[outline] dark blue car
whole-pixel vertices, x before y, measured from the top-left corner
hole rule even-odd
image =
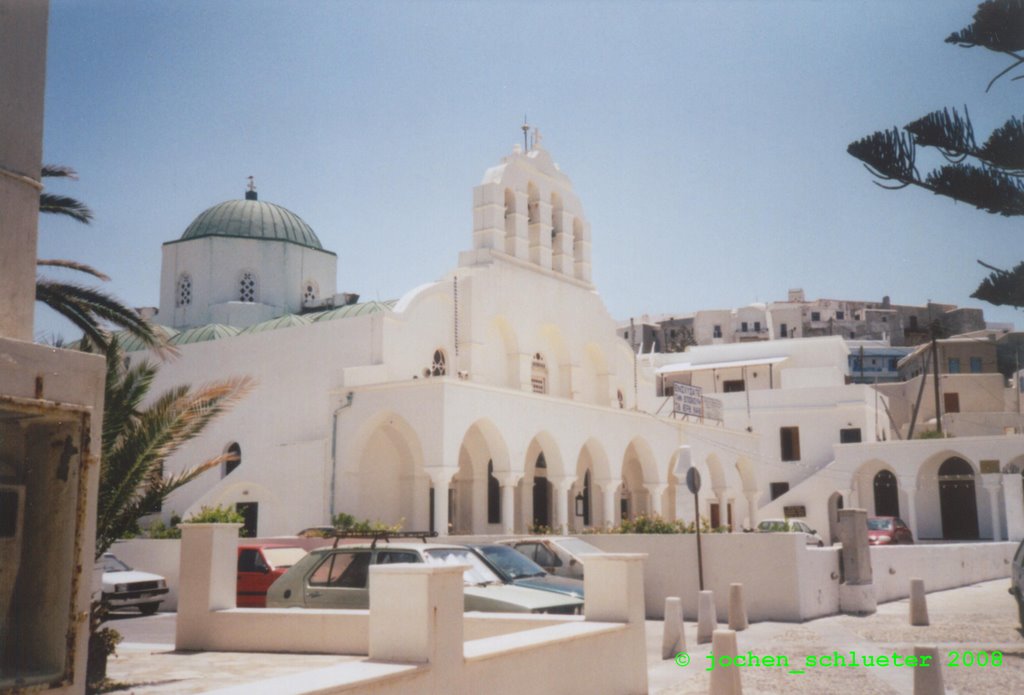
[[[489,566],[501,577],[504,582],[520,586],[559,593],[582,599],[584,595],[584,584],[582,580],[556,576],[548,573],[542,567],[509,546],[494,544],[469,544],[470,548],[486,561]]]

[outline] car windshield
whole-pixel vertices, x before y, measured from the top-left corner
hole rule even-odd
[[[478,585],[490,583],[501,583],[500,579],[481,559],[468,549],[462,548],[446,548],[442,549],[432,549],[424,551],[426,564],[435,565],[460,565],[464,564],[471,565],[464,571],[464,582],[468,585]]]
[[[604,552],[596,547],[584,541],[574,538],[565,538],[553,542],[563,548],[574,556],[578,556],[588,554],[600,554]]]
[[[869,518],[867,522],[869,530],[891,530],[893,526],[893,523],[891,519],[875,518]]]
[[[114,555],[107,554],[102,557],[103,563],[103,572],[110,572],[131,571],[132,568],[115,557]]]
[[[291,567],[306,555],[307,551],[301,548],[295,547],[281,547],[277,548],[264,548],[263,553],[274,568],[284,568]]]
[[[477,548],[498,570],[502,574],[511,580],[528,577],[542,576],[547,574],[544,569],[522,554],[508,546],[490,545]]]
[[[767,520],[761,522],[758,526],[758,530],[764,532],[788,532],[789,528],[787,522],[780,520]]]

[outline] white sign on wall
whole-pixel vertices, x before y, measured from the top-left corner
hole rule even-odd
[[[699,418],[703,417],[703,404],[702,389],[699,387],[678,383],[673,384],[673,411],[680,414],[694,416]]]

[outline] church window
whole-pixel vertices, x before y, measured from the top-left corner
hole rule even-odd
[[[493,461],[488,461],[488,489],[487,508],[488,524],[494,524],[501,523],[501,510],[500,506],[501,500],[500,483],[494,474],[494,470]]]
[[[446,373],[446,356],[443,350],[438,349],[434,351],[433,359],[430,370],[430,376],[444,376]]]
[[[303,294],[302,305],[305,307],[313,306],[317,302],[319,294],[317,283],[311,280],[307,280],[303,285]]]
[[[256,301],[256,276],[254,272],[247,271],[242,273],[239,282],[239,300],[242,302],[251,303]]]
[[[236,442],[232,442],[227,448],[225,452],[226,456],[230,458],[225,463],[223,471],[223,476],[227,476],[241,464],[241,452],[239,444]]]
[[[192,299],[192,280],[190,274],[184,273],[179,276],[177,285],[176,306],[190,306]]]
[[[533,392],[543,394],[547,393],[547,368],[544,356],[540,353],[535,353],[532,362],[531,383]]]

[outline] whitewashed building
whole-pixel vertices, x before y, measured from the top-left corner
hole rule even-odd
[[[298,215],[247,193],[246,199],[221,203],[201,213],[178,239],[165,243],[158,319],[181,355],[161,368],[157,388],[236,375],[254,376],[259,385],[247,399],[174,456],[172,470],[230,451],[240,459],[174,493],[162,512],[186,514],[204,505],[237,506],[252,532],[272,536],[328,523],[338,512],[443,533],[512,533],[541,525],[573,532],[644,513],[694,519],[693,499],[676,476],[677,466],[696,465],[705,479],[698,510],[715,525],[737,529],[795,509],[825,531],[840,505],[927,516],[915,529],[925,535],[1013,536],[1018,533],[1001,486],[995,498],[981,491],[995,484],[981,463],[999,459],[1001,472],[1024,463],[1022,437],[984,438],[984,445],[948,448],[948,457],[966,461],[977,481],[976,523],[947,533],[942,524],[944,504],[933,469],[945,465],[933,442],[891,448],[892,431],[883,396],[866,385],[848,385],[849,349],[840,337],[759,341],[695,347],[685,353],[638,357],[620,337],[591,280],[591,229],[571,183],[543,147],[516,148],[474,188],[472,240],[451,272],[392,301],[359,303],[356,296],[337,294],[338,261]],[[673,419],[670,394],[674,382],[691,383],[722,403],[718,420]],[[732,328],[758,337],[771,326],[761,307],[754,307]],[[899,480],[898,509],[875,493],[883,467]],[[922,492],[919,506],[906,492],[913,481]]]

